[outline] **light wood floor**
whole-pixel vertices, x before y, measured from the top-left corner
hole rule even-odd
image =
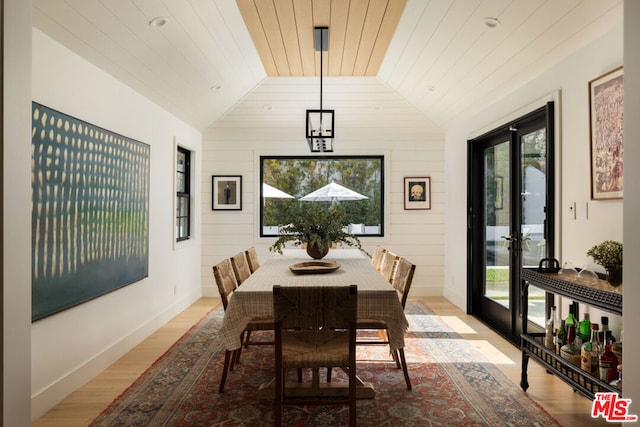
[[[64,427],[86,426],[97,416],[181,336],[219,302],[219,298],[202,298],[176,317],[90,382],[73,393],[32,424],[35,427],[41,426]],[[530,361],[528,370],[530,387],[527,393],[565,426],[615,426],[601,418],[595,419],[590,418],[591,401],[577,393],[559,379],[549,374],[534,361]],[[512,380],[519,385],[521,355],[520,350],[496,334],[475,318],[466,314],[447,300],[439,297],[419,299],[440,315],[462,335],[473,343],[482,351],[490,355],[491,359]]]

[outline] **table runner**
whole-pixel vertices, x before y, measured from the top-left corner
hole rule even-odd
[[[220,333],[226,349],[231,350],[239,348],[241,344],[240,336],[250,320],[269,319],[273,317],[273,306],[272,291],[273,285],[303,285],[328,286],[356,284],[358,288],[358,318],[381,320],[386,321],[389,331],[390,346],[393,351],[404,347],[404,334],[409,326],[396,291],[358,250],[346,249],[332,249],[325,260],[338,262],[342,267],[333,273],[296,275],[289,270],[290,265],[311,260],[303,250],[287,250],[284,255],[269,259],[255,272],[233,293],[226,311]]]

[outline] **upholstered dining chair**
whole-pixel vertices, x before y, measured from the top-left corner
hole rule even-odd
[[[392,281],[392,285],[396,290],[403,309],[405,308],[406,303],[414,275],[416,266],[401,256],[397,262]],[[389,345],[387,324],[383,320],[373,319],[358,319],[357,326],[359,330],[368,330],[373,329],[379,331],[379,339],[362,339],[357,341],[357,345]],[[412,389],[405,356],[404,349],[401,348],[391,353],[397,367],[402,370],[408,390]],[[327,380],[330,381],[331,374],[330,369],[327,374]]]
[[[295,398],[290,398],[285,395],[286,372],[290,369],[311,368],[314,372],[314,382],[311,387],[319,387],[318,372],[321,367],[341,367],[348,375],[349,386],[348,400],[333,398],[313,400],[313,403],[349,403],[349,426],[356,426],[356,350],[357,286],[275,286],[273,288],[273,306],[275,326],[275,378],[274,425],[278,426],[282,424],[283,404],[296,402]]]
[[[372,257],[371,263],[374,268],[378,271],[380,271],[384,255],[386,253],[386,249],[380,246],[377,246]]]
[[[237,283],[230,259],[225,259],[213,267],[213,273],[220,295],[224,310],[226,310],[233,293],[237,288]],[[219,393],[223,392],[228,372],[233,369],[235,363],[239,363],[242,346],[238,349],[233,351],[226,350],[225,355],[225,359],[219,389]],[[241,341],[245,347],[249,342],[249,336],[251,331],[262,330],[273,330],[273,320],[258,320],[256,321],[250,321],[242,334]],[[250,343],[253,344],[272,345],[273,341],[259,341]]]
[[[245,254],[247,261],[251,274],[253,274],[260,266],[259,260],[257,254],[255,247],[251,246],[253,247],[251,247],[245,251]]]
[[[381,266],[380,272],[390,284],[393,280],[393,276],[398,260],[401,258],[393,252],[387,250],[384,254]]]
[[[251,275],[251,271],[244,252],[240,252],[230,258],[234,273],[239,286]]]

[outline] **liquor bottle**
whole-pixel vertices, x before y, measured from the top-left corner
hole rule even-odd
[[[581,367],[581,339],[577,336],[576,331],[576,325],[572,324],[567,327],[567,343],[561,347],[560,353],[561,357],[569,361],[576,366]]]
[[[618,376],[617,379],[611,382],[610,383],[610,384],[620,390],[622,390],[622,364],[619,364],[617,367]]]
[[[603,343],[607,342],[605,340],[607,335],[614,341],[616,341],[612,334],[612,333],[609,328],[609,318],[606,316],[602,316],[601,319],[601,335],[603,339],[600,341]]]
[[[601,348],[598,336],[599,325],[594,323],[590,324],[591,335],[590,340],[583,344],[581,350],[581,369],[597,377],[599,376],[599,370],[598,359],[601,352]]]
[[[609,383],[617,378],[617,365],[619,364],[616,356],[612,350],[612,342],[610,338],[606,342],[604,346],[604,351],[600,354],[599,359],[599,376],[602,381]]]
[[[556,307],[552,305],[550,314],[548,319],[546,323],[545,334],[545,346],[551,350],[555,350],[554,341],[554,324],[556,311]]]
[[[623,330],[621,327],[619,338],[613,343],[612,350],[617,357],[620,365],[624,364],[623,363],[622,356],[623,333]]]
[[[578,329],[578,333],[584,343],[588,342],[591,336],[591,330],[590,325],[591,325],[589,313],[585,313],[584,316],[583,320],[579,322]]]
[[[577,326],[577,321],[574,315],[574,308],[573,304],[569,306],[569,313],[565,321],[566,327],[568,332],[568,330],[569,326],[573,325]]]
[[[562,319],[559,327],[556,334],[556,353],[558,353],[559,354],[561,349],[567,342],[566,328],[566,324],[564,319]]]

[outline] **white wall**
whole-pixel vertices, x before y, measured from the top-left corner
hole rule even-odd
[[[418,264],[411,291],[415,295],[443,295],[444,232],[444,137],[441,130],[375,78],[354,84],[350,79],[326,78],[323,108],[333,108],[336,112],[336,131],[335,155],[385,155],[385,216],[386,234],[384,238],[365,237],[360,240],[371,254],[378,243]],[[203,134],[203,156],[202,207],[203,224],[202,281],[205,295],[218,295],[211,266],[254,244],[261,259],[274,255],[267,250],[275,238],[259,238],[259,155],[310,155],[304,135],[305,108],[318,108],[319,83],[312,79],[281,78],[267,80]],[[211,175],[243,175],[242,211],[211,211]],[[403,180],[404,176],[432,176],[432,209],[424,211],[405,211],[403,207]]]
[[[3,59],[3,150],[3,291],[2,301],[3,307],[3,362],[2,375],[3,381],[2,426],[26,427],[30,425],[30,332],[31,318],[30,231],[31,199],[30,178],[31,172],[30,155],[30,77],[29,72],[31,65],[31,2],[22,0],[4,0],[2,29],[4,34]]]
[[[462,308],[466,308],[466,269],[458,254],[464,253],[466,240],[466,173],[462,172],[466,170],[466,140],[476,136],[537,107],[543,106],[546,101],[555,99],[558,118],[556,129],[559,133],[556,140],[556,151],[558,155],[556,198],[558,209],[556,216],[559,238],[555,256],[562,261],[571,261],[577,266],[582,266],[587,259],[586,252],[590,247],[606,239],[622,240],[622,200],[590,201],[589,118],[588,82],[606,72],[622,64],[622,28],[621,26],[555,65],[542,75],[512,94],[482,110],[478,114],[447,129],[446,138],[446,168],[447,194],[446,209],[448,213],[446,228],[447,242],[445,268],[445,296]],[[588,203],[588,219],[570,220],[565,207],[571,201]]]
[[[175,248],[173,239],[175,139],[195,152],[196,176],[196,207],[199,203],[200,168],[198,164],[201,153],[201,134],[197,131],[37,30],[33,30],[32,96],[34,101],[112,131],[151,145],[149,235],[149,276],[145,279],[88,302],[33,323],[31,330],[32,362],[31,368],[32,418],[36,418],[71,392],[88,381],[171,318],[201,296],[200,267],[200,211],[195,209],[194,240]],[[30,248],[29,233],[25,233],[19,244]]]

